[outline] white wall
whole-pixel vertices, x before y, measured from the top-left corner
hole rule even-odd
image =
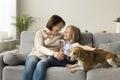
[[[20,14],[28,14],[35,17],[39,17],[42,19],[36,23],[32,29],[36,30],[37,29],[45,27],[47,21],[51,15],[56,14],[60,15],[66,21],[67,25],[70,24],[76,25],[76,26],[80,27],[81,31],[83,31],[87,30],[91,32],[96,32],[100,30],[107,30],[109,32],[115,32],[116,24],[112,21],[116,19],[116,17],[120,16],[120,0],[20,0]]]

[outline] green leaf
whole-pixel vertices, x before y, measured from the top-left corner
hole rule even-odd
[[[37,19],[38,19],[40,18],[35,18],[28,15],[20,15],[22,16],[13,17],[12,15],[12,18],[16,19],[16,23],[10,23],[15,26],[16,26],[17,30],[21,33],[23,31],[27,31],[29,27],[30,27],[35,23]]]

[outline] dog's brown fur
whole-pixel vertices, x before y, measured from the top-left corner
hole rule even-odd
[[[76,46],[78,47],[74,47],[71,49],[71,53],[72,51],[74,56],[75,54],[76,58],[79,58],[82,62],[84,70],[85,71],[87,71],[91,69],[91,68],[99,63],[103,63],[107,61],[108,59],[112,59],[112,61],[116,62],[117,55],[110,52],[101,50],[89,51],[85,50],[80,47]]]

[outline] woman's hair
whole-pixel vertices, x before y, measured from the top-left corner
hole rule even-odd
[[[73,34],[72,35],[72,41],[73,43],[77,42],[80,43],[81,36],[81,32],[80,29],[73,25],[70,25],[66,27],[69,28],[70,28]]]
[[[64,26],[65,25],[65,21],[59,16],[58,15],[55,15],[51,16],[51,17],[48,21],[46,27],[50,30],[52,30],[53,26],[54,26],[62,22],[63,22]]]

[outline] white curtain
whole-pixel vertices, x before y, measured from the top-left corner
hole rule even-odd
[[[12,37],[10,38],[15,39],[16,33],[15,27],[11,25],[12,22],[16,22],[15,21],[12,17],[12,16],[16,16],[16,0],[0,0],[0,11],[1,9],[0,14],[0,32],[3,32],[8,34],[8,38]],[[0,35],[1,37],[2,35],[3,34]]]

